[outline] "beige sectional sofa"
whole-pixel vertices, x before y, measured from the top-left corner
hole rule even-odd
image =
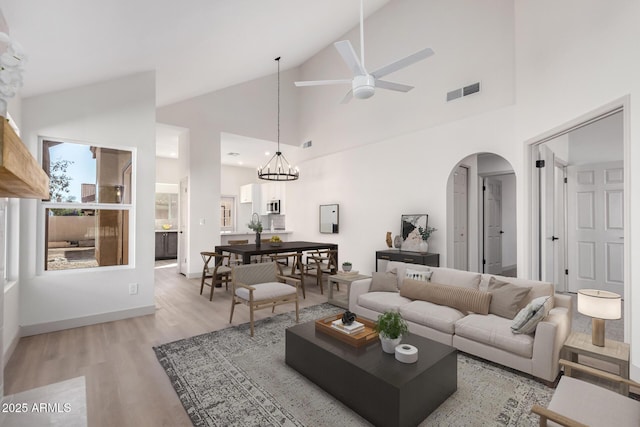
[[[387,281],[392,276],[397,282],[397,290],[370,291],[372,280],[376,280],[376,286],[381,276],[354,282],[350,287],[349,310],[360,316],[374,320],[385,310],[398,310],[408,322],[410,332],[450,345],[462,351],[531,375],[547,381],[554,381],[559,373],[559,356],[561,348],[571,330],[572,302],[569,296],[556,294],[551,283],[470,272],[444,268],[424,266],[391,261],[386,264],[386,271],[395,273],[395,277],[390,272],[385,277]],[[498,291],[508,287],[524,296],[517,304],[517,312],[543,299],[545,307],[541,314],[545,317],[532,326],[533,333],[514,333],[512,329],[515,320],[492,305],[488,311],[487,298],[498,304]],[[418,277],[428,281],[418,282],[407,277],[407,268],[411,277],[416,278],[416,272],[424,272],[431,278]],[[435,285],[431,288],[422,288],[430,285]]]

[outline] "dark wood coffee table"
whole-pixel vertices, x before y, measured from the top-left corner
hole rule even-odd
[[[378,426],[414,426],[421,422],[457,389],[457,349],[413,334],[404,337],[403,342],[417,347],[419,353],[418,362],[411,364],[399,363],[392,354],[383,353],[379,342],[360,348],[353,347],[315,329],[314,321],[294,326],[286,330],[286,363],[369,421]]]

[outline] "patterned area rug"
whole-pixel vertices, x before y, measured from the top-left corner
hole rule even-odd
[[[323,425],[368,426],[368,422],[284,363],[285,344],[284,329],[295,324],[295,313],[285,313],[256,322],[255,337],[250,339],[248,324],[225,329],[154,347],[158,359],[165,370],[184,407],[195,426],[319,426]],[[530,378],[492,364],[458,353],[458,390],[420,425],[427,426],[537,426],[538,418],[529,414],[530,407],[536,402],[546,407],[553,393],[552,389]],[[306,322],[342,311],[328,303],[306,308],[300,311],[300,322]]]

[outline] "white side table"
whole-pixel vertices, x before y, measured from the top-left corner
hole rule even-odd
[[[370,278],[371,276],[359,274],[355,275],[336,274],[334,275],[328,276],[328,286],[329,290],[328,303],[347,309],[349,308],[349,288],[352,282],[363,279]],[[346,289],[346,298],[334,296],[334,291],[333,284],[339,285],[343,285]]]

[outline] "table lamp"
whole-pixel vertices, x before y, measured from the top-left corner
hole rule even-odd
[[[592,344],[600,347],[604,347],[605,341],[605,337],[604,319],[613,320],[621,318],[621,296],[615,293],[602,290],[588,289],[578,290],[577,305],[578,312],[587,316],[592,317]]]

